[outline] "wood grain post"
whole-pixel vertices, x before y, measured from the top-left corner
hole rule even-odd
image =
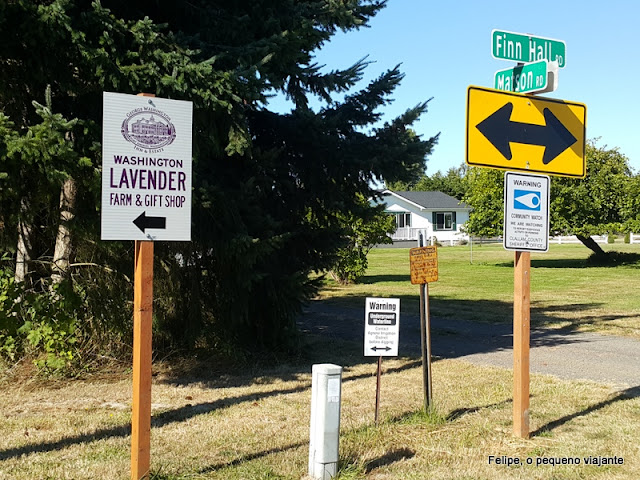
[[[514,331],[513,335],[514,349],[514,378],[513,401],[513,432],[516,437],[529,438],[529,425],[530,349],[530,253],[516,251],[514,267]]]
[[[153,255],[154,245],[152,241],[135,241],[134,304],[133,359],[133,400],[132,423],[131,466],[131,480],[147,479],[149,477],[150,463],[151,396],[152,356],[152,314],[153,292]]]
[[[137,480],[148,479],[150,474],[150,445],[151,411],[152,346],[153,265],[154,246],[152,241],[136,241],[134,257],[134,320],[133,343],[133,384],[131,458],[131,480]],[[155,94],[139,93],[138,96],[155,97]]]

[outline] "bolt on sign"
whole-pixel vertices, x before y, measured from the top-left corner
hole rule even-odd
[[[438,269],[437,246],[426,246],[424,247],[418,247],[410,249],[410,266],[411,284],[424,284],[434,282],[438,280]]]

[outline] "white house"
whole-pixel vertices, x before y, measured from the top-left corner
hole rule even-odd
[[[381,200],[385,205],[385,211],[395,216],[397,229],[392,236],[394,241],[417,240],[420,230],[425,235],[428,242],[435,239],[442,244],[454,244],[469,239],[468,235],[461,231],[461,227],[469,220],[470,207],[453,197],[438,191],[399,191],[383,190]]]

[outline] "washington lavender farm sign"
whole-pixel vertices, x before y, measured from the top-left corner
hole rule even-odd
[[[191,234],[192,102],[104,92],[103,101],[102,231],[101,238],[105,240],[159,240],[190,241]]]

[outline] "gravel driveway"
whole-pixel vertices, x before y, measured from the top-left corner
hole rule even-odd
[[[530,369],[532,373],[548,374],[565,379],[583,379],[611,385],[619,389],[635,389],[640,386],[640,341],[630,338],[548,329],[531,329]],[[434,357],[463,359],[479,365],[486,365],[513,368],[512,344],[512,325],[493,325],[448,318],[431,317],[432,353]],[[313,301],[305,310],[297,323],[302,331],[363,342],[364,330],[364,304],[362,309],[332,305],[321,301]],[[404,356],[420,356],[420,324],[418,316],[402,315],[400,321],[399,355]]]

